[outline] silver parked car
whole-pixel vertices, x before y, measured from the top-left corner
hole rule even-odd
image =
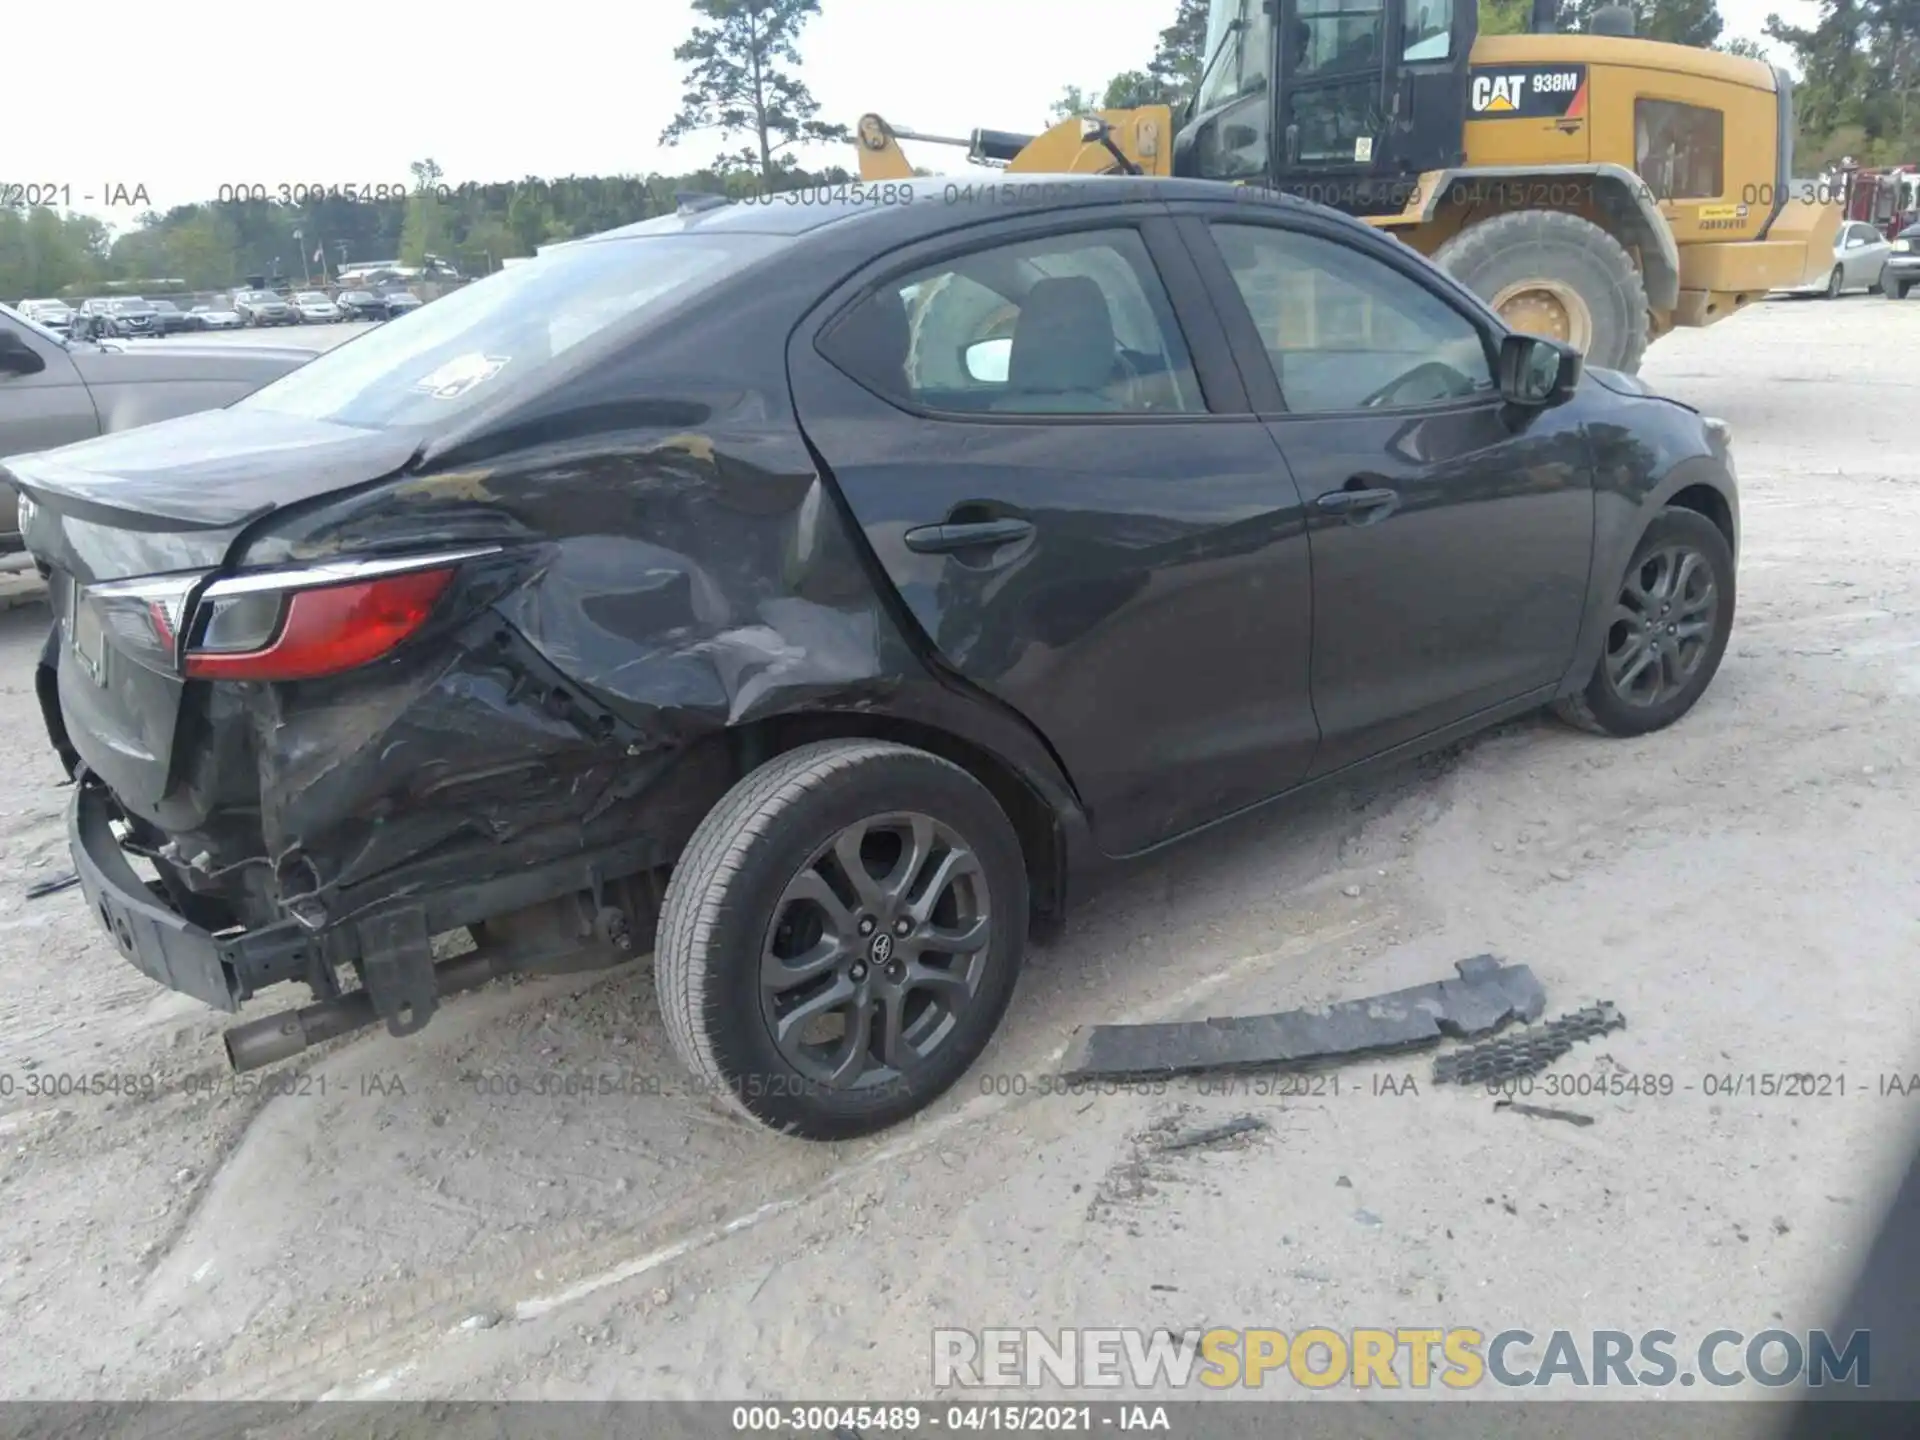
[[[233,307],[241,317],[243,326],[250,327],[273,325],[296,325],[301,323],[299,315],[285,299],[275,292],[268,290],[243,290],[235,293]]]
[[[65,336],[70,331],[74,314],[73,309],[63,299],[24,299],[18,309],[25,315],[48,329]]]
[[[339,309],[323,292],[313,291],[298,292],[292,297],[291,304],[302,323],[336,323],[343,318]]]
[[[242,318],[237,311],[230,308],[204,305],[195,305],[191,313],[199,319],[199,328],[206,331],[235,329],[242,328]]]
[[[1834,300],[1849,290],[1876,290],[1879,286],[1882,272],[1892,251],[1891,243],[1875,226],[1863,222],[1847,222],[1842,224],[1835,240],[1832,267],[1825,277],[1808,285],[1792,288],[1784,293],[1817,295]]]
[[[175,417],[226,406],[311,359],[316,351],[281,347],[194,344],[190,339],[166,346],[120,346],[69,340],[0,304],[0,459],[57,447]],[[21,549],[17,495],[0,484],[0,553]]]

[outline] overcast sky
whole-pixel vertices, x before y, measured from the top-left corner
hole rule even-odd
[[[657,139],[677,108],[682,80],[671,53],[693,23],[685,0],[542,0],[538,5],[369,8],[262,9],[256,0],[96,0],[83,6],[11,0],[7,12],[9,123],[0,142],[0,184],[71,185],[75,207],[124,226],[135,212],[106,207],[109,186],[144,187],[154,209],[214,198],[221,184],[397,184],[409,181],[408,163],[430,155],[451,183],[698,169],[721,149],[717,139],[696,137],[669,151]],[[1111,74],[1145,64],[1175,0],[828,0],[802,37],[803,73],[826,118],[851,125],[867,109],[922,132],[962,135],[974,128],[1036,129],[1065,85],[1101,85]],[[1805,15],[1813,0],[1720,0],[1729,31],[1758,39],[1768,11]],[[936,171],[959,167],[961,152],[908,145],[910,158]],[[807,157],[815,163],[856,163],[836,147]],[[131,84],[150,64],[152,84]],[[78,62],[110,55],[106,68]]]

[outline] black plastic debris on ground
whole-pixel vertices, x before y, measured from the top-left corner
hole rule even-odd
[[[1433,1079],[1436,1084],[1489,1084],[1526,1077],[1543,1071],[1571,1049],[1574,1044],[1625,1027],[1626,1022],[1611,1002],[1602,1003],[1565,1015],[1529,1031],[1503,1037],[1443,1055],[1434,1062]]]
[[[76,873],[65,872],[58,875],[41,880],[30,886],[25,893],[25,899],[30,900],[39,899],[78,885],[80,880]]]
[[[1436,1043],[1444,1036],[1468,1038],[1491,1033],[1512,1020],[1531,1022],[1544,1011],[1545,993],[1526,965],[1504,966],[1491,954],[1456,962],[1458,978],[1314,1009],[1176,1023],[1098,1026],[1080,1031],[1069,1053],[1064,1078],[1132,1078],[1172,1076],[1218,1070],[1307,1068],[1403,1051]]]
[[[1158,1147],[1161,1152],[1174,1152],[1216,1146],[1245,1134],[1264,1131],[1269,1128],[1266,1120],[1253,1116],[1240,1116],[1228,1121],[1210,1126],[1168,1139]]]
[[[1505,1111],[1532,1118],[1564,1122],[1579,1127],[1587,1127],[1595,1124],[1594,1117],[1583,1113],[1551,1107],[1537,1106],[1531,1104],[1503,1099],[1495,1102],[1495,1111]]]

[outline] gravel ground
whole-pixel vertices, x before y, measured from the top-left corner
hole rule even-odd
[[[502,984],[456,1001],[416,1040],[361,1034],[262,1078],[224,1075],[217,1016],[154,986],[119,960],[71,892],[26,902],[25,886],[64,867],[63,790],[39,729],[29,670],[47,615],[27,581],[0,617],[0,727],[14,749],[0,781],[0,1301],[10,1338],[0,1391],[7,1398],[411,1396],[843,1398],[927,1393],[933,1325],[1384,1326],[1705,1331],[1815,1326],[1856,1260],[1915,1118],[1878,1078],[1919,1070],[1913,737],[1920,698],[1920,504],[1910,499],[1912,374],[1884,361],[1920,340],[1920,306],[1782,301],[1654,348],[1646,377],[1733,423],[1745,496],[1740,615],[1723,671],[1694,715],[1664,735],[1612,743],[1527,719],[1371,785],[1217,833],[1132,873],[1034,958],[1002,1037],[961,1088],[917,1123],[862,1143],[813,1147],[757,1133],[680,1094],[644,965],[595,977]],[[1604,999],[1619,1004],[1629,1028],[1582,1047],[1556,1074],[1672,1076],[1673,1093],[1542,1099],[1595,1117],[1586,1129],[1498,1112],[1482,1092],[1433,1090],[1423,1058],[1348,1067],[1335,1094],[1042,1094],[1043,1078],[1077,1024],[1269,1010],[1426,983],[1483,950],[1535,968],[1554,1013]],[[1846,1076],[1845,1097],[1710,1096],[1705,1077],[1793,1071]],[[1229,1143],[1156,1156],[1155,1136],[1251,1113],[1268,1124]],[[55,1093],[108,1076],[140,1076],[132,1094]],[[565,1077],[590,1077],[588,1096],[534,1092]],[[641,1077],[621,1096],[598,1094],[600,1076]]]

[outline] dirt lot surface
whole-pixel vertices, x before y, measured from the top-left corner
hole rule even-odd
[[[1380,782],[1211,836],[1130,875],[1034,958],[1003,1034],[972,1075],[919,1123],[862,1143],[815,1147],[758,1133],[681,1093],[645,969],[499,986],[456,1000],[414,1041],[365,1034],[258,1077],[225,1075],[217,1016],[150,983],[120,960],[72,891],[27,902],[25,887],[64,868],[63,789],[41,732],[29,676],[47,613],[32,597],[0,614],[0,835],[0,1308],[10,1337],[0,1383],[8,1397],[322,1396],[855,1398],[927,1394],[932,1326],[1388,1326],[1705,1331],[1814,1327],[1857,1257],[1915,1117],[1880,1079],[1920,1070],[1919,882],[1912,863],[1920,793],[1920,502],[1911,433],[1920,393],[1910,367],[1883,363],[1920,340],[1920,306],[1873,298],[1779,303],[1655,347],[1646,378],[1732,422],[1744,491],[1740,613],[1724,669],[1695,714],[1667,734],[1613,743],[1527,719]],[[1556,1076],[1672,1076],[1672,1093],[1532,1097],[1595,1117],[1587,1128],[1498,1112],[1482,1091],[1434,1090],[1425,1056],[1351,1067],[1318,1093],[1048,1094],[1047,1076],[1075,1025],[1272,1010],[1425,983],[1485,950],[1534,967],[1554,1013],[1606,999],[1630,1022],[1561,1062]],[[1708,1094],[1709,1076],[1844,1075],[1845,1095]],[[1227,1143],[1156,1154],[1168,1133],[1252,1113],[1268,1123]]]

